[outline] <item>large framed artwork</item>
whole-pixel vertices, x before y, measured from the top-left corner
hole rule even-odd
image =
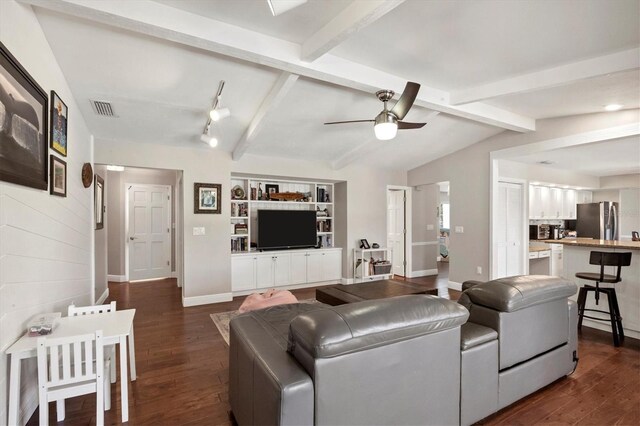
[[[51,126],[50,145],[53,150],[66,157],[67,155],[67,131],[68,109],[65,103],[60,98],[55,91],[51,91]]]
[[[0,180],[43,190],[48,189],[48,98],[46,93],[12,55],[0,41]]]
[[[194,213],[198,213],[221,214],[221,184],[194,183]]]

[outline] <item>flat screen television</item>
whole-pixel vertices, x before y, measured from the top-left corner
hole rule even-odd
[[[258,210],[258,249],[264,250],[314,247],[317,245],[316,212],[311,210]]]

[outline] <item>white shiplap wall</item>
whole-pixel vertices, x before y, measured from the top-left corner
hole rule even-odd
[[[85,189],[80,181],[82,163],[92,161],[92,142],[91,137],[35,15],[30,7],[17,4],[12,0],[1,0],[0,5],[0,39],[47,93],[54,89],[69,107],[67,174],[67,198],[52,196],[47,192],[0,181],[0,425],[7,424],[8,358],[3,351],[25,332],[26,323],[33,315],[44,312],[65,311],[68,303],[90,304],[92,300],[93,282],[93,189]],[[21,416],[23,424],[37,407],[37,389],[34,362],[23,363]]]

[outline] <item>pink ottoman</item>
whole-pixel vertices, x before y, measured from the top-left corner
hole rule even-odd
[[[298,303],[297,299],[290,291],[282,290],[268,289],[264,294],[254,293],[248,296],[247,297],[238,310],[241,313],[262,309],[273,306],[287,304]]]

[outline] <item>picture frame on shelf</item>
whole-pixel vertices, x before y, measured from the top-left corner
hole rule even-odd
[[[271,200],[271,195],[279,193],[279,185],[275,184],[266,184],[265,186],[265,190],[267,197],[268,200]]]
[[[50,155],[50,194],[62,197],[67,197],[67,163],[61,159],[53,155]]]
[[[12,126],[0,126],[0,180],[38,189],[47,190],[49,186],[48,159],[48,111],[49,100],[47,94],[9,51],[4,44],[0,41],[0,102],[6,122],[11,122]]]
[[[94,201],[95,205],[94,209],[95,213],[95,230],[104,229],[104,179],[97,174],[95,174],[94,181]]]
[[[221,214],[221,184],[203,183],[194,183],[194,214]]]
[[[363,249],[369,249],[371,248],[367,240],[368,239],[361,239],[360,242],[360,248]]]
[[[51,102],[50,117],[51,121],[50,132],[50,147],[56,152],[65,157],[67,156],[67,137],[68,115],[68,108],[64,102],[60,98],[56,92],[52,90],[51,93]]]

